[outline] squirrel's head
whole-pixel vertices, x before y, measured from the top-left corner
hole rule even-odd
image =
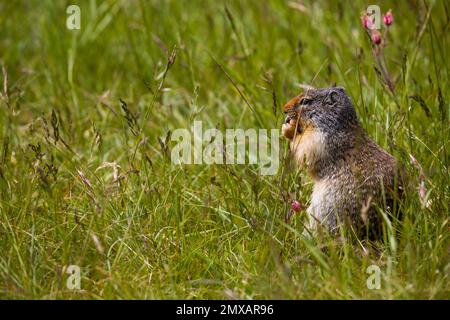
[[[292,120],[298,120],[298,128],[300,133],[309,127],[322,131],[323,133],[330,134],[354,129],[358,124],[358,119],[354,108],[343,87],[330,87],[332,88],[309,89],[289,101],[283,108],[286,115],[285,123],[289,123]]]
[[[331,87],[333,88],[310,89],[290,100],[284,107],[284,111],[286,115],[286,120],[282,127],[283,135],[291,141],[291,149],[294,153],[297,160],[300,164],[305,164],[309,167],[310,171],[313,176],[319,176],[324,173],[324,169],[343,158],[355,145],[360,138],[363,137],[361,127],[359,126],[358,117],[352,104],[344,89],[339,87]]]

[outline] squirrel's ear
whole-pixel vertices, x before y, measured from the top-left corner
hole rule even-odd
[[[339,97],[343,94],[345,95],[345,89],[342,87],[335,87],[328,93],[328,97],[327,100],[329,104],[333,105],[337,103],[340,99]]]
[[[336,104],[339,100],[339,93],[337,91],[333,90],[328,94],[328,98],[327,100],[328,104],[332,105]]]

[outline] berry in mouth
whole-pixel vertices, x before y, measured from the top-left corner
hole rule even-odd
[[[289,116],[286,116],[284,123],[287,124],[289,123],[292,118],[288,115]]]

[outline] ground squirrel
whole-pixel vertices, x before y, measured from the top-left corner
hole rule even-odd
[[[290,140],[290,148],[298,164],[306,168],[314,183],[310,205],[307,210],[311,229],[315,229],[321,224],[332,232],[338,232],[341,223],[346,223],[360,237],[378,238],[381,234],[383,217],[376,208],[392,209],[393,199],[397,196],[400,184],[398,179],[395,158],[374,143],[360,125],[356,112],[344,89],[339,87],[310,89],[289,101],[283,108],[287,116],[282,127],[282,134]]]

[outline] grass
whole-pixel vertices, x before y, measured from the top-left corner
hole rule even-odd
[[[343,3],[320,1],[289,2],[285,1],[77,1],[81,9],[81,30],[68,30],[65,26],[69,1],[3,1],[0,5],[0,61],[4,65],[0,105],[0,297],[6,299],[170,299],[174,298],[315,299],[449,299],[449,142],[450,84],[448,56],[450,52],[450,5],[444,1],[378,1],[383,13],[392,7],[395,20],[389,32],[385,53],[387,66],[396,84],[394,97],[377,76],[370,40],[363,31],[359,17],[369,3],[360,0]],[[174,144],[166,138],[170,129],[189,128],[195,119],[210,128],[279,128],[283,120],[281,105],[300,91],[299,83],[322,87],[336,84],[344,86],[353,100],[364,127],[375,140],[401,162],[412,184],[403,202],[404,220],[387,227],[386,241],[378,243],[375,251],[360,244],[323,237],[308,239],[302,236],[305,213],[297,213],[287,225],[283,220],[290,207],[285,195],[290,192],[306,206],[309,200],[312,184],[303,171],[289,165],[286,140],[281,139],[281,165],[276,176],[261,176],[256,165],[173,165],[168,156]],[[81,291],[68,290],[66,269],[70,264],[81,267]],[[382,272],[380,290],[368,290],[366,268],[375,263]],[[418,161],[411,163],[410,154]]]

